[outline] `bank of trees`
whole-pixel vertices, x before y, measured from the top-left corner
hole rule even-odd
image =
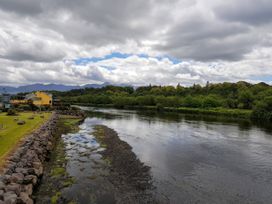
[[[206,109],[213,108],[240,109],[253,110],[252,117],[257,118],[265,118],[272,121],[272,87],[264,83],[254,84],[255,85],[245,82],[239,82],[237,83],[231,83],[207,84],[206,86],[194,85],[190,87],[184,87],[178,84],[177,86],[153,86],[151,85],[137,88],[129,87],[108,86],[98,89],[90,88],[65,92],[56,92],[53,94],[60,97],[64,101],[68,103],[91,104],[97,104],[101,105],[106,104],[110,104],[117,107],[134,106],[156,106],[160,109],[167,107],[175,107],[202,108]]]

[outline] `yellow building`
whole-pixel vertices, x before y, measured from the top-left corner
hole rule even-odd
[[[38,92],[28,94],[22,99],[14,99],[10,101],[12,105],[29,104],[34,104],[34,105],[39,107],[42,106],[52,106],[52,103],[53,99],[52,94],[46,93],[47,92],[36,91]]]
[[[33,102],[34,105],[39,106],[52,106],[52,100],[53,102],[52,94],[49,94],[45,92],[38,91],[33,94],[36,95],[32,98],[31,98]]]
[[[24,104],[28,104],[30,102],[28,100],[20,99],[12,99],[14,100],[10,100],[10,103],[14,105]]]

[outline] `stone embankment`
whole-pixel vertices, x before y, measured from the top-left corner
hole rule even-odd
[[[33,202],[32,196],[33,190],[38,184],[43,174],[43,165],[45,161],[49,159],[50,152],[53,148],[54,140],[54,134],[56,130],[58,115],[55,113],[53,113],[50,119],[38,129],[21,141],[19,146],[16,150],[7,160],[6,165],[3,170],[0,177],[0,204],[32,204]]]

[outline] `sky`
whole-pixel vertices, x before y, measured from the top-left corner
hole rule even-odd
[[[0,85],[16,86],[37,83],[52,83],[78,85],[108,82],[114,84],[127,84],[137,86],[152,84],[161,85],[175,85],[179,83],[185,86],[189,86],[195,83],[204,84],[208,81],[212,83],[246,81],[253,83],[257,83],[261,81],[272,84],[272,1],[267,0],[164,0],[32,0],[0,0]]]

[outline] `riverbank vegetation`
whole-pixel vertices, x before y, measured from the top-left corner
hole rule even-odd
[[[139,108],[140,107],[151,108],[161,110],[184,112],[193,113],[227,115],[236,117],[262,119],[272,120],[272,87],[269,85],[264,83],[252,84],[242,81],[235,83],[224,83],[212,84],[208,82],[205,86],[195,85],[189,87],[185,87],[178,84],[177,86],[148,86],[135,88],[131,87],[127,87],[107,86],[99,89],[93,88],[89,88],[64,92],[54,92],[54,94],[60,97],[65,102],[71,104],[98,105],[106,105],[118,107],[118,108],[131,107]]]
[[[0,141],[1,139],[0,146],[0,165],[2,165],[4,161],[5,155],[6,157],[8,153],[15,148],[21,138],[32,132],[32,131],[40,126],[46,121],[50,118],[51,113],[47,112],[48,113],[44,112],[41,114],[33,114],[33,112],[21,112],[14,115],[16,116],[11,116],[5,113],[0,113]],[[22,124],[20,122],[21,120]]]
[[[75,178],[70,175],[66,170],[67,160],[65,152],[65,144],[60,135],[76,132],[79,130],[79,125],[83,118],[75,116],[67,115],[59,115],[59,118],[57,124],[55,135],[56,140],[55,143],[54,150],[51,155],[49,162],[45,166],[45,172],[43,176],[43,185],[39,187],[39,188],[35,193],[36,203],[41,203],[45,202],[55,204],[62,202],[67,203],[76,203],[73,201],[63,201],[62,194],[62,190],[72,185],[76,182]]]

